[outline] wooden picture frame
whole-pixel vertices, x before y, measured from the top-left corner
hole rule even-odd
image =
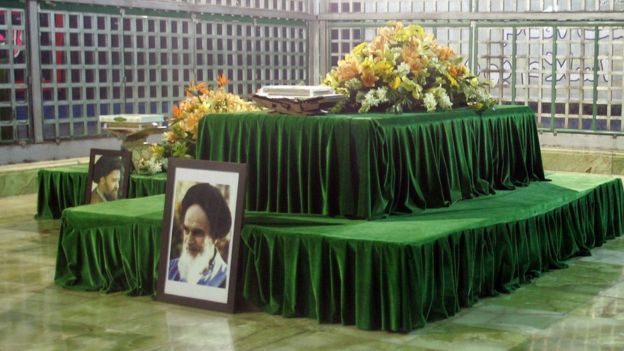
[[[90,149],[90,156],[87,182],[85,189],[85,204],[89,204],[112,201],[119,199],[123,199],[127,197],[130,174],[132,170],[131,161],[131,153],[123,150],[95,149]]]
[[[248,165],[197,160],[169,159],[162,234],[157,287],[157,300],[232,313],[234,312],[239,264],[240,231],[242,226],[247,170]]]

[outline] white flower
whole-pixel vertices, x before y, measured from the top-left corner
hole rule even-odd
[[[402,47],[397,47],[399,46],[391,48],[391,51],[393,55],[394,61],[392,62],[397,62],[397,60],[401,57]]]
[[[148,174],[150,175],[158,173],[162,171],[163,167],[163,165],[161,161],[156,159],[157,158],[151,157],[153,158],[141,158],[138,163],[138,169],[139,173]]]
[[[346,85],[347,89],[354,91],[360,90],[363,86],[361,80],[357,78],[353,78],[345,82],[345,87]]]
[[[387,95],[388,91],[386,87],[381,87],[377,89],[372,89],[367,92],[361,99],[361,106],[358,112],[367,112],[373,107],[375,107],[385,102],[389,101]]]
[[[161,172],[163,168],[163,166],[162,162],[155,160],[157,159],[152,158],[151,160],[150,158],[149,169],[151,174],[153,174]]]
[[[435,93],[439,107],[444,110],[451,110],[452,108],[452,103],[447,93],[444,89],[440,87],[440,88],[436,89]]]
[[[365,108],[365,112],[366,111],[370,110],[370,108],[379,105],[380,101],[377,96],[376,91],[375,89],[372,89],[365,94],[364,99],[362,103],[362,108]]]
[[[397,68],[397,72],[399,73],[399,76],[407,76],[410,72],[411,70],[409,65],[405,62],[401,62],[401,64],[399,64]]]
[[[435,97],[433,94],[429,92],[425,94],[423,99],[423,103],[425,107],[428,112],[433,112],[436,110],[437,104]]]
[[[379,101],[379,103],[387,102],[388,101],[388,97],[387,95],[388,91],[386,87],[385,86],[374,90],[372,91],[375,91],[376,97]]]

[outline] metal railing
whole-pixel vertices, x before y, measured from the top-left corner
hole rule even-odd
[[[373,37],[377,28],[390,19],[420,24],[462,55],[472,70],[493,83],[491,93],[502,103],[520,103],[529,105],[535,110],[539,127],[547,131],[620,135],[624,133],[622,104],[624,83],[624,0],[522,0],[518,1],[426,0],[149,0],[112,0],[16,1],[0,0],[0,144],[31,143],[52,140],[89,138],[102,135],[97,118],[100,114],[121,113],[168,113],[172,105],[182,98],[184,85],[191,79],[212,82],[219,73],[226,73],[231,80],[230,91],[247,96],[264,84],[318,83],[337,61],[354,46]]]
[[[622,107],[624,80],[624,1],[557,0],[547,1],[489,1],[449,0],[432,2],[421,0],[378,1],[332,0],[321,11],[320,20],[325,22],[326,33],[323,45],[327,57],[321,65],[321,76],[355,45],[374,36],[376,29],[391,19],[420,24],[436,35],[439,41],[453,48],[466,59],[467,65],[481,77],[492,82],[491,93],[501,103],[519,103],[531,106],[536,113],[539,129],[555,132],[605,134],[618,135],[624,134],[624,111]]]
[[[29,108],[29,98],[27,80],[28,75],[27,70],[28,62],[25,44],[25,11],[23,7],[6,7],[0,11],[0,140],[9,140],[13,142],[24,142],[29,140],[31,124],[31,112]]]
[[[272,10],[275,3],[280,8],[305,8],[308,0],[256,2],[248,9],[229,6],[231,1],[198,1],[176,4],[171,1],[133,1],[131,5],[144,7],[127,7],[128,2],[112,0],[106,2],[81,0],[61,2],[0,2],[0,33],[6,38],[0,52],[0,144],[26,143],[102,136],[98,115],[120,113],[169,113],[172,105],[183,98],[185,85],[192,80],[214,83],[217,76],[223,72],[230,80],[228,91],[247,96],[266,84],[295,84],[308,81],[308,51],[306,14],[296,13],[284,16]],[[30,28],[25,25],[27,17],[37,19]],[[19,33],[21,42],[14,44],[15,33]],[[39,38],[31,43],[28,38]]]

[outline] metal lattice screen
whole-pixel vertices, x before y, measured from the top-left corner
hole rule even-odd
[[[0,143],[26,141],[30,138],[30,127],[27,78],[27,60],[25,26],[25,13],[24,9],[6,8],[0,8]]]
[[[330,67],[336,66],[339,60],[343,58],[354,47],[364,41],[369,41],[373,39],[376,34],[377,26],[365,25],[360,26],[351,24],[338,24],[329,28],[330,62]],[[423,23],[419,23],[429,32],[435,35],[439,41],[453,48],[459,54],[468,59],[470,52],[470,29],[469,24],[458,24],[451,26],[447,24]],[[405,24],[411,23],[406,21]]]
[[[308,71],[314,52],[309,52],[308,31],[315,20],[311,17],[268,18],[263,15],[278,13],[308,13],[318,2],[310,0],[171,0],[183,6],[181,11],[154,10],[138,7],[126,9],[102,5],[88,6],[58,2],[41,2],[36,10],[39,60],[35,65],[41,73],[41,100],[29,105],[30,95],[36,98],[39,91],[29,92],[29,70],[24,3],[2,2],[9,7],[0,9],[0,143],[29,142],[33,140],[32,129],[41,123],[43,140],[101,136],[97,115],[116,113],[168,113],[172,105],[182,98],[184,85],[190,80],[213,82],[218,74],[225,73],[232,80],[228,90],[247,96],[262,85],[309,83]],[[624,68],[624,26],[615,21],[605,22],[597,14],[594,21],[558,22],[531,19],[533,14],[561,13],[550,16],[557,18],[573,12],[606,13],[624,10],[624,0],[531,0],[509,1],[439,0],[387,0],[381,1],[330,0],[319,2],[322,43],[326,43],[325,57],[320,57],[321,69],[329,69],[357,44],[374,36],[376,28],[396,14],[420,24],[465,57],[467,64],[484,78],[493,80],[492,93],[499,101],[529,104],[537,112],[538,124],[543,129],[599,133],[622,133],[622,96]],[[216,6],[224,14],[212,15],[192,11],[203,6]],[[450,13],[469,14],[469,18],[454,20],[437,18]],[[503,22],[488,13],[521,14]],[[337,17],[324,19],[325,14],[348,14],[347,21]],[[33,116],[41,104],[41,116]]]
[[[538,123],[543,128],[573,131],[591,130],[601,132],[622,132],[622,107],[624,36],[624,27],[584,27],[580,26],[541,27],[519,26],[499,28],[479,28],[479,62],[481,75],[493,82],[492,94],[498,97],[501,102],[516,102],[530,105],[539,115]]]
[[[184,87],[194,76],[193,46],[194,32],[192,18],[151,18],[146,16],[130,14],[123,17],[123,39],[122,43],[124,72],[124,113],[168,113],[173,103],[177,102],[184,94]]]
[[[549,12],[584,11],[622,11],[624,8],[624,2],[617,0],[504,0],[502,1],[490,0],[476,2],[478,11],[498,11],[502,12],[504,11],[527,12],[533,11],[542,12],[542,11]]]
[[[440,42],[451,47],[465,58],[468,65],[483,78],[492,82],[491,94],[502,103],[521,103],[529,105],[536,111],[538,126],[542,129],[576,132],[611,133],[623,134],[623,113],[624,25],[566,21],[553,27],[552,22],[523,20],[500,21],[490,20],[425,20],[416,22],[435,35]],[[333,0],[328,4],[327,13],[347,13],[359,15],[363,20],[333,21],[328,22],[328,70],[356,45],[365,40],[371,40],[382,21],[371,22],[370,20],[388,13],[440,14],[454,11],[475,14],[500,11],[524,12],[619,11],[624,10],[624,1],[593,1],[587,0],[549,1],[442,1],[430,2],[419,0],[378,1]]]
[[[468,11],[472,10],[482,12],[560,12],[583,11],[587,12],[598,11],[624,11],[624,1],[618,0],[479,0],[438,0],[434,1],[420,0],[330,0],[328,11],[336,13],[362,12],[371,13],[394,12],[432,12],[455,11]]]
[[[286,11],[293,11],[304,12],[308,7],[309,0],[176,0],[176,2],[183,3],[201,5],[213,5],[237,7],[241,8],[260,9]]]
[[[329,3],[329,12],[339,13],[360,12],[371,13],[398,12],[430,12],[453,11],[469,11],[471,0],[438,0],[434,1],[420,0],[389,0],[373,1],[351,0],[331,0]]]
[[[263,85],[272,84],[295,84],[307,81],[307,33],[304,26],[296,22],[280,21],[256,21],[256,24],[250,23],[242,23],[236,24],[203,20],[199,18],[196,25],[196,60],[198,80],[207,81],[213,81],[220,72],[224,72],[231,79],[233,92],[243,95],[247,95],[254,92]]]
[[[308,55],[306,22],[301,20],[259,19],[230,16],[202,15],[188,12],[166,13],[137,9],[99,8],[85,7],[85,11],[55,7],[45,7],[38,12],[40,39],[40,64],[42,80],[43,139],[49,140],[98,136],[102,134],[97,118],[100,114],[129,113],[169,113],[172,106],[183,98],[185,85],[192,80],[213,83],[219,74],[224,73],[230,78],[229,91],[247,96],[265,84],[296,84],[308,81],[307,65]],[[307,1],[287,1],[286,6],[303,7]]]
[[[99,114],[118,113],[122,112],[124,99],[122,88],[124,74],[121,19],[119,15],[100,14],[96,15],[53,11],[43,11],[39,13],[40,35],[40,49],[41,61],[44,139],[52,139],[72,136],[77,137],[99,135],[100,131],[96,118]]]

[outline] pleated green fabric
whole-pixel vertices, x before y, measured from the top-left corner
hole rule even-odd
[[[80,165],[42,169],[38,171],[38,185],[37,218],[44,219],[60,218],[62,211],[66,208],[73,207],[84,203],[85,199],[85,192],[88,173],[88,165]]]
[[[130,179],[128,193],[128,198],[135,198],[163,194],[165,193],[166,187],[167,173],[158,173],[153,175],[149,175],[131,174]]]
[[[88,165],[84,164],[77,165],[64,167],[57,167],[39,170],[38,175],[38,180],[39,186],[38,190],[37,213],[36,217],[42,219],[59,219],[64,209],[85,204],[85,195],[86,183],[88,175]],[[131,174],[129,183],[128,198],[131,198],[163,194],[165,191],[167,173],[159,173],[151,176],[143,175]]]
[[[156,286],[160,241],[164,203],[164,195],[152,196],[69,208],[63,212],[57,256],[55,278],[55,283],[63,287],[80,290],[93,290],[107,292],[123,291],[130,295],[149,295],[155,292]]]
[[[622,233],[624,212],[621,180],[616,178],[552,175],[553,183],[540,182],[512,191],[502,191],[492,196],[460,202],[449,208],[428,210],[418,215],[397,216],[375,221],[334,221],[323,218],[309,218],[303,223],[299,217],[285,215],[269,219],[261,215],[261,223],[251,224],[257,219],[249,214],[242,236],[244,271],[243,287],[244,295],[268,312],[289,317],[302,316],[329,322],[355,325],[360,329],[405,332],[425,325],[429,321],[452,316],[462,307],[470,306],[480,297],[511,291],[544,271],[565,266],[563,260],[576,255],[588,255],[590,249]]]
[[[197,158],[210,160],[248,163],[250,170],[246,202],[247,210],[287,213],[317,214],[372,219],[398,213],[416,213],[428,208],[444,207],[461,200],[494,193],[496,189],[510,189],[544,177],[534,113],[527,106],[500,106],[481,115],[469,109],[430,113],[331,115],[323,116],[297,116],[250,113],[210,115],[200,121]]]
[[[576,255],[588,255],[591,249],[622,233],[624,211],[622,181],[618,178],[592,175],[550,174],[551,182],[532,182],[529,186],[457,203],[451,207],[426,210],[417,215],[391,216],[385,219],[372,221],[335,218],[317,215],[296,215],[247,212],[241,236],[241,294],[269,313],[314,318],[324,322],[340,323],[370,330],[378,329],[403,332],[424,326],[426,322],[454,315],[461,307],[470,306],[480,297],[509,292],[545,271],[566,266],[564,260]],[[119,291],[134,295],[153,294],[156,288],[157,271],[164,199],[163,195],[72,208],[64,211],[58,249],[55,283],[63,287],[82,290]]]

